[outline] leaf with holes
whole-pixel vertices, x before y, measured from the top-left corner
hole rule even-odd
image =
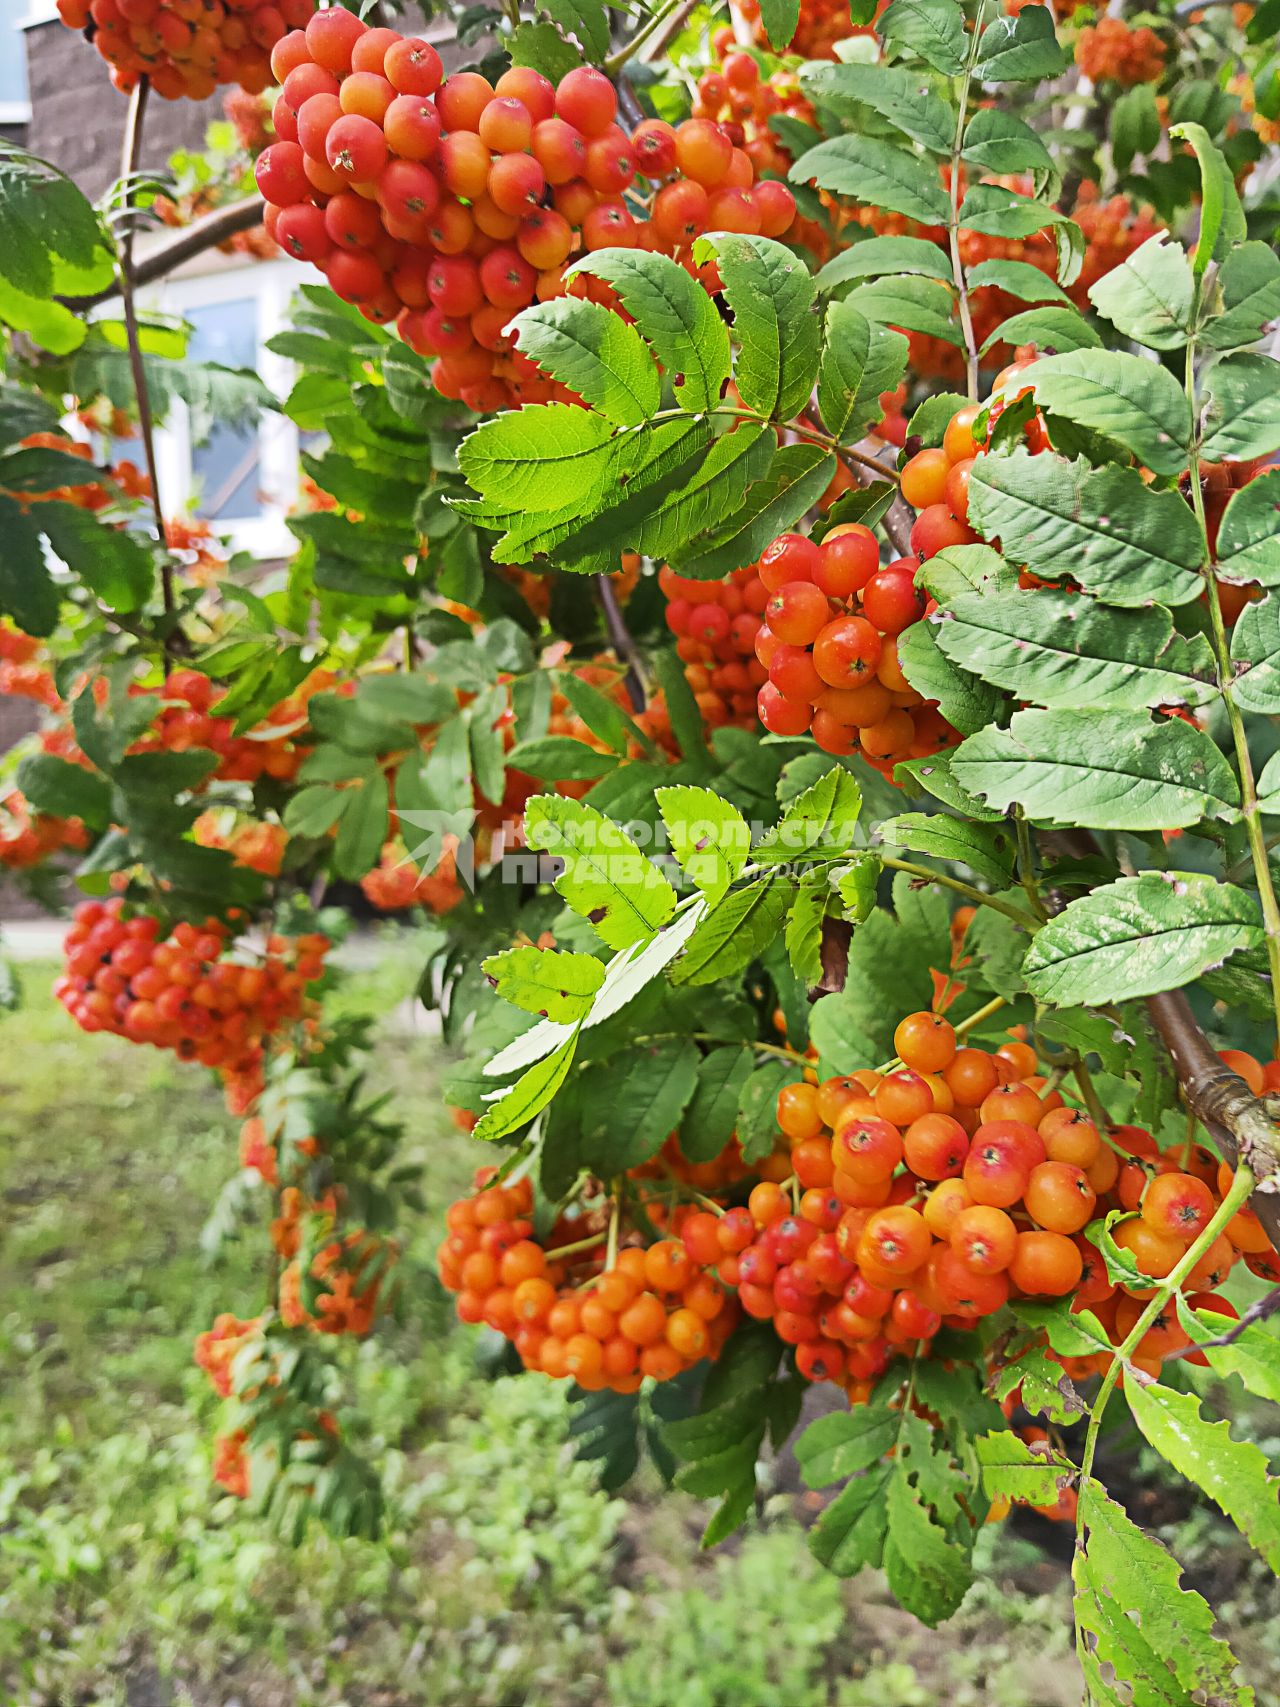
[[[722,294],[733,315],[733,334],[740,347],[733,378],[744,403],[763,415],[788,420],[800,412],[810,396],[818,369],[819,325],[814,309],[816,292],[804,266],[791,251],[771,238],[721,233],[695,242],[694,255],[701,262],[715,257],[722,282]]]
[[[655,796],[673,851],[685,874],[702,892],[714,908],[741,873],[750,849],[750,827],[737,808],[710,789],[682,786],[657,789]]]
[[[577,952],[541,949],[521,946],[486,958],[480,966],[500,997],[527,1012],[559,1022],[575,1022],[587,1016],[606,973],[603,964],[592,956]]]
[[[1258,905],[1245,891],[1197,873],[1161,872],[1121,878],[1073,901],[1036,933],[1023,964],[1027,986],[1039,999],[1060,1006],[1097,1006],[1179,988],[1240,950],[1259,946],[1264,939]]]
[[[621,949],[654,936],[675,910],[676,896],[669,883],[620,826],[597,811],[577,801],[539,794],[526,805],[525,834],[529,846],[563,857],[566,866],[554,886],[574,910],[589,920],[602,940],[612,948]]]
[[[564,296],[534,305],[517,316],[512,325],[518,350],[541,370],[583,398],[585,402],[609,420],[623,426],[636,426],[646,421],[660,408],[661,386],[654,359],[636,329],[601,304]]]

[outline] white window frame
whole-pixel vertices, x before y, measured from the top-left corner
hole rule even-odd
[[[267,341],[293,325],[289,306],[300,284],[321,278],[318,272],[286,257],[265,260],[250,257],[210,271],[174,276],[140,295],[140,307],[183,319],[191,310],[252,298],[257,308],[256,372],[277,398],[284,399],[294,379],[294,364],[266,349]],[[290,556],[296,544],[284,520],[295,506],[300,490],[299,435],[295,424],[280,412],[264,412],[258,434],[260,507],[254,515],[209,521],[216,534],[227,539],[232,548],[262,560]],[[156,435],[157,472],[166,513],[176,517],[188,511],[196,494],[189,410],[179,400]]]

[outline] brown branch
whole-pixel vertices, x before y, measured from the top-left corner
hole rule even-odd
[[[627,664],[625,685],[634,710],[643,711],[647,704],[646,680],[640,655],[623,616],[610,577],[606,574],[597,574],[595,579],[610,639],[615,651]]]
[[[205,214],[154,247],[133,269],[133,282],[136,287],[151,283],[166,276],[180,265],[219,245],[235,234],[252,228],[262,222],[265,204],[261,197],[252,197]],[[63,299],[63,304],[73,312],[82,313],[120,294],[119,283],[114,284],[91,296]]]
[[[909,509],[899,494],[894,499],[882,522],[885,532],[900,556],[910,555],[910,532],[913,524]],[[845,452],[838,446],[836,453],[861,487],[869,487],[878,480],[891,481],[897,477],[890,470],[879,465],[874,458]],[[800,418],[821,430],[821,424],[811,406]]]

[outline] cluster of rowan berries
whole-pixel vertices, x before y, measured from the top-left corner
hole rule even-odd
[[[747,153],[758,172],[786,173],[792,157],[770,128],[769,119],[780,114],[811,126],[816,122],[813,106],[803,94],[795,69],[782,66],[763,77],[758,56],[739,47],[731,27],[725,26],[714,33],[711,45],[717,62],[699,76],[691,116],[724,124],[735,143]]]
[[[144,77],[162,98],[202,100],[213,94],[219,84],[234,83],[255,94],[270,84],[270,53],[286,31],[304,26],[313,13],[316,0],[57,0],[57,11],[65,26],[84,33],[111,68],[111,81],[118,90],[131,91]]]
[[[477,1172],[474,1193],[452,1204],[445,1218],[448,1230],[438,1255],[441,1282],[457,1295],[457,1313],[463,1322],[483,1322],[511,1340],[526,1367],[556,1378],[571,1377],[587,1390],[636,1391],[645,1378],[667,1381],[703,1359],[716,1356],[739,1318],[736,1305],[714,1269],[723,1254],[715,1215],[681,1206],[671,1215],[671,1235],[644,1247],[628,1243],[609,1257],[605,1218],[592,1212],[575,1221],[561,1219],[544,1243],[534,1238],[532,1189],[528,1179],[500,1184],[495,1168]],[[593,1231],[578,1238],[581,1227],[590,1223]]]
[[[360,889],[372,906],[383,912],[401,911],[413,906],[422,906],[437,916],[448,913],[462,901],[464,892],[457,876],[456,861],[456,846],[445,846],[438,864],[431,872],[424,872],[411,860],[403,844],[391,839],[383,846],[378,864],[360,879]]]
[[[52,710],[60,710],[64,706],[52,672],[48,664],[43,642],[24,632],[6,618],[0,617],[0,698],[27,698]]]
[[[1115,1285],[1084,1228],[1111,1207],[1132,1213],[1115,1227],[1115,1243],[1152,1281],[1167,1276],[1208,1224],[1231,1174],[1199,1146],[1179,1144],[1162,1153],[1145,1129],[1120,1125],[1103,1134],[1083,1110],[1069,1106],[1038,1074],[1035,1051],[1012,1039],[991,1052],[960,1045],[953,1027],[940,1013],[918,1012],[901,1021],[894,1036],[901,1067],[785,1087],[779,1097],[778,1122],[790,1140],[798,1206],[776,1187],[757,1186],[747,1202],[756,1233],[739,1257],[738,1293],[746,1313],[773,1320],[781,1338],[797,1346],[797,1366],[809,1377],[852,1381],[851,1398],[860,1398],[895,1347],[928,1339],[943,1325],[969,1327],[1014,1296],[1072,1296],[1074,1306],[1094,1311],[1117,1344],[1127,1337],[1151,1289]],[[1241,1254],[1257,1273],[1280,1272],[1280,1263],[1255,1215],[1245,1209],[1209,1249],[1188,1278],[1186,1289],[1208,1308],[1221,1307],[1213,1292]],[[1160,1322],[1138,1345],[1137,1364],[1156,1374],[1160,1359],[1189,1342],[1173,1320]],[[1252,1059],[1228,1052],[1226,1061],[1261,1090],[1267,1077]],[[1077,1378],[1104,1371],[1106,1353],[1088,1359],[1063,1360]]]
[[[1146,26],[1130,26],[1121,17],[1106,17],[1081,29],[1075,43],[1075,60],[1082,73],[1095,82],[1113,82],[1125,87],[1159,81],[1164,73],[1167,47],[1155,31]]]
[[[280,1319],[287,1328],[305,1327],[316,1333],[362,1336],[369,1333],[379,1312],[383,1283],[397,1252],[391,1244],[359,1227],[327,1239],[311,1256],[295,1255],[281,1272],[278,1293]],[[317,1213],[314,1204],[308,1212]]]
[[[757,693],[768,679],[768,672],[755,653],[756,638],[763,624],[769,593],[752,564],[720,580],[708,581],[682,577],[666,565],[659,572],[659,585],[666,599],[665,622],[676,638],[676,653],[685,665],[685,675],[706,725],[712,728],[728,724],[751,729],[755,725]]]
[[[478,410],[569,395],[516,350],[505,328],[521,307],[564,292],[563,268],[576,249],[643,245],[676,252],[710,229],[782,234],[794,218],[794,197],[780,182],[755,183],[753,163],[723,128],[706,120],[642,122],[630,139],[617,123],[617,92],[603,72],[580,66],[554,84],[528,67],[512,67],[493,84],[476,72],[461,72],[442,81],[441,59],[428,42],[369,27],[343,9],[330,9],[279,42],[271,62],[282,87],[272,113],[279,141],[262,153],[254,170],[268,207],[267,230],[291,255],[320,267],[335,292],[375,321],[393,321],[407,344],[434,359],[435,389]],[[656,188],[646,217],[638,220],[625,200],[639,176]]]
[[[918,512],[909,537],[912,550],[921,562],[946,548],[976,542],[979,536],[967,525],[969,480],[974,463],[982,448],[974,433],[981,406],[971,405],[959,410],[948,423],[941,446],[920,449],[901,467],[901,497]],[[994,383],[996,393],[1027,363],[1016,363],[1002,371]],[[1001,407],[999,402],[989,406],[988,427]]]
[[[242,817],[225,807],[203,812],[192,825],[193,839],[201,846],[219,849],[228,853],[238,865],[272,878],[280,874],[288,841],[287,833],[279,823]]]
[[[236,718],[215,716],[210,709],[222,693],[217,684],[195,669],[172,670],[157,688],[134,686],[132,695],[154,694],[161,703],[152,727],[132,745],[130,752],[204,750],[217,755],[216,779],[254,783],[264,775],[283,782],[294,778],[309,749],[295,739],[306,727],[306,705],[311,696],[332,686],[335,678],[328,671],[316,670],[289,696],[273,709],[268,719],[243,735],[235,734]]]
[[[87,832],[79,819],[60,817],[32,810],[30,804],[20,790],[14,787],[0,793],[0,865],[12,870],[29,870],[64,849],[84,850],[88,843]]]
[[[131,460],[124,459],[109,468],[94,471],[98,478],[83,483],[65,484],[40,491],[24,490],[7,493],[22,510],[44,502],[64,502],[95,513],[110,507],[120,495],[131,500],[148,499],[151,493],[150,480]],[[88,445],[61,433],[36,432],[19,441],[21,448],[39,448],[55,450],[93,464],[93,453]]]
[[[320,934],[267,938],[264,953],[254,962],[230,958],[233,939],[228,925],[214,918],[199,925],[183,920],[167,931],[158,915],[129,909],[121,896],[105,902],[89,901],[78,906],[64,944],[64,972],[54,984],[54,994],[85,1032],[107,1032],[174,1051],[179,1057],[234,1074],[252,1071],[261,1060],[263,1040],[302,1018],[307,1010],[306,986],[321,975],[329,940]]]
[[[902,759],[929,755],[959,739],[937,709],[910,686],[898,660],[898,636],[927,613],[926,599],[916,585],[917,557],[901,557],[881,567],[875,534],[858,523],[833,527],[819,544],[797,532],[780,535],[763,553],[757,570],[769,596],[754,650],[770,676],[758,695],[759,718],[770,732],[793,737],[810,731],[821,749],[838,756],[859,752],[887,777]]]
[[[875,36],[874,24],[853,26],[850,20],[850,9],[845,0],[801,0],[796,28],[786,51],[806,59],[837,58],[836,44],[849,38]],[[763,42],[766,38],[762,22],[759,0],[738,0],[735,10],[753,28],[757,40]],[[890,0],[878,0],[874,18],[878,21]]]

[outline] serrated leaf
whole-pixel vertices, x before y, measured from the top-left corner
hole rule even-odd
[[[1210,349],[1227,350],[1257,343],[1270,325],[1280,317],[1280,260],[1264,242],[1246,242],[1231,250],[1225,258],[1218,277],[1224,305],[1222,314],[1208,321],[1201,330],[1200,341]]]
[[[1076,899],[1037,932],[1023,963],[1027,986],[1039,999],[1061,1006],[1099,1006],[1181,987],[1239,950],[1257,946],[1264,940],[1257,903],[1244,891],[1201,874],[1161,872],[1122,878]]]
[[[481,1141],[499,1139],[527,1124],[550,1103],[567,1076],[577,1047],[578,1033],[576,1027],[558,1048],[531,1067],[510,1090],[491,1103],[470,1135]]]
[[[1102,1667],[1130,1689],[1132,1707],[1183,1707],[1192,1699],[1210,1700],[1222,1707],[1251,1707],[1254,1692],[1234,1679],[1237,1662],[1229,1647],[1214,1635],[1214,1613],[1200,1595],[1181,1587],[1179,1564],[1157,1540],[1144,1534],[1092,1476],[1080,1488],[1078,1543],[1072,1569],[1077,1623],[1092,1639],[1081,1644],[1080,1654],[1090,1686],[1104,1699],[1112,1693]]]
[[[639,333],[621,317],[598,303],[565,296],[533,305],[515,317],[513,328],[518,350],[544,372],[566,386],[607,419],[623,426],[636,426],[648,420],[660,407],[661,387],[656,365]]]
[[[559,781],[593,779],[608,773],[618,766],[616,755],[600,752],[583,742],[571,737],[548,735],[517,744],[506,756],[511,767],[538,778]]]
[[[1003,811],[1018,803],[1031,818],[1043,824],[1110,829],[1157,830],[1190,826],[1206,819],[1230,820],[1238,816],[1239,790],[1231,767],[1207,734],[1177,718],[1158,723],[1140,712],[1065,709],[1016,712],[1008,729],[988,729],[968,738],[951,756],[951,770],[962,786]]]
[[[335,874],[352,881],[357,880],[376,865],[388,832],[389,792],[385,777],[379,772],[366,777],[359,787],[343,791],[343,805],[334,844],[333,863]]]
[[[956,0],[894,0],[878,19],[878,30],[886,45],[895,43],[915,51],[935,70],[947,76],[956,75],[963,69],[965,58],[964,14]]]
[[[1151,491],[1136,470],[1110,466],[1095,471],[1082,459],[1072,462],[1046,454],[1034,456],[1020,448],[1006,456],[979,457],[970,479],[970,524],[988,536],[1000,539],[1006,555],[1048,581],[1067,576],[1114,605],[1135,606],[1155,602],[1183,604],[1200,594],[1204,541],[1189,505],[1177,493]]]
[[[998,288],[1026,302],[1058,302],[1066,305],[1070,300],[1060,286],[1041,269],[1027,262],[1010,260],[986,260],[966,269],[966,283],[971,291],[986,287]]]
[[[675,856],[686,876],[702,891],[712,908],[721,900],[743,869],[750,847],[750,827],[734,806],[710,789],[682,786],[657,789],[654,794]]]
[[[656,558],[670,556],[689,540],[715,529],[743,507],[749,487],[768,474],[777,444],[774,432],[767,424],[745,421],[713,442],[682,483],[659,495],[655,511],[634,530],[629,543],[636,552]]]
[[[843,64],[811,61],[801,68],[801,83],[806,92],[821,105],[829,105],[843,115],[857,118],[861,109],[869,107],[910,138],[936,154],[950,155],[957,125],[950,106],[932,91],[928,76],[882,65]]]
[[[932,1518],[917,1488],[913,1486],[904,1467],[899,1463],[889,1481],[886,1504],[888,1530],[882,1559],[889,1586],[900,1606],[929,1626],[936,1627],[957,1610],[974,1579],[967,1552],[948,1538],[945,1530]]]
[[[898,656],[903,673],[912,687],[927,699],[936,702],[943,716],[963,734],[971,734],[984,727],[998,714],[1002,701],[996,689],[957,663],[941,648],[938,627],[931,623],[919,622],[912,625],[899,636]]]
[[[486,422],[460,443],[458,454],[459,469],[474,488],[487,498],[498,498],[513,507],[545,514],[575,500],[580,505],[604,493],[614,473],[617,453],[612,425],[602,416],[574,405],[553,403],[506,412]]]
[[[877,323],[927,335],[958,345],[962,337],[953,315],[954,299],[951,290],[945,285],[929,278],[907,276],[896,280],[882,279],[855,287],[844,302]]]
[[[867,318],[858,308],[846,302],[834,302],[827,309],[818,379],[818,408],[824,426],[840,443],[855,442],[882,413],[880,395],[897,387],[905,370],[909,344],[903,335]]]
[[[948,605],[970,593],[992,594],[1018,586],[1018,573],[1000,552],[982,543],[946,548],[926,560],[918,572],[917,580],[941,605]]]
[[[987,807],[958,783],[951,770],[948,753],[944,751],[924,759],[904,761],[895,767],[895,777],[898,771],[904,772],[926,791],[955,811],[975,821],[998,822],[1004,815]]]
[[[1135,1381],[1126,1382],[1125,1395],[1138,1428],[1166,1461],[1215,1501],[1275,1572],[1280,1569],[1280,1484],[1268,1474],[1268,1459],[1254,1442],[1233,1439],[1227,1420],[1205,1421],[1198,1394],[1176,1392],[1161,1385],[1145,1386]]]
[[[676,906],[676,894],[666,879],[619,826],[599,812],[576,801],[539,794],[526,805],[525,834],[529,846],[561,856],[566,864],[554,887],[575,910],[588,919],[607,946],[620,949],[651,938],[670,917]]]
[[[822,925],[825,918],[829,888],[824,874],[816,879],[803,882],[796,895],[786,922],[784,944],[791,967],[797,978],[805,985],[815,984],[821,976]]]
[[[1218,529],[1216,574],[1238,582],[1257,581],[1264,587],[1280,586],[1280,469],[1268,469],[1231,496]]]
[[[1061,1489],[1074,1473],[1074,1465],[1057,1451],[1036,1452],[1018,1435],[1009,1430],[985,1433],[974,1441],[974,1449],[981,1468],[983,1490],[991,1497],[999,1496],[1039,1505],[1053,1505]]]
[[[760,20],[769,44],[780,53],[787,48],[796,32],[800,16],[800,0],[761,0]]]
[[[687,549],[671,551],[670,560],[682,575],[700,579],[717,579],[756,561],[770,541],[794,525],[817,501],[829,485],[837,467],[835,456],[814,443],[784,445],[774,453],[768,473],[749,488],[742,507],[710,533],[690,541]]]
[[[995,184],[977,183],[968,189],[959,210],[959,223],[964,228],[987,235],[1011,238],[1027,238],[1047,229],[1074,225],[1072,221],[1047,203]],[[1063,278],[1061,265],[1059,271],[1060,282],[1071,282]]]
[[[853,1476],[877,1463],[897,1442],[901,1416],[886,1406],[869,1403],[847,1411],[839,1411],[820,1417],[809,1425],[794,1443],[793,1451],[807,1487],[818,1489]]]
[[[1097,431],[1125,446],[1156,473],[1175,474],[1185,468],[1191,428],[1189,408],[1183,388],[1161,364],[1122,352],[1078,350],[1039,359],[1025,373],[1025,387],[1032,389],[1039,404],[1081,426]]]
[[[907,849],[964,864],[997,889],[1007,888],[1013,880],[1012,846],[1008,837],[987,824],[973,824],[944,813],[909,813],[882,822],[879,828],[880,837],[890,846]]]
[[[106,780],[83,766],[44,752],[27,754],[18,765],[15,779],[17,787],[34,811],[64,818],[79,818],[91,829],[105,829],[110,821],[111,790]]]
[[[696,1087],[700,1057],[696,1044],[688,1037],[669,1037],[650,1044],[635,1044],[628,1053],[620,1073],[601,1065],[589,1070],[608,1093],[592,1095],[583,1086],[587,1112],[584,1122],[584,1147],[589,1166],[607,1177],[637,1166],[655,1155],[679,1123]]]
[[[949,260],[938,244],[922,238],[899,236],[870,237],[854,244],[836,255],[820,269],[814,281],[819,291],[828,291],[851,280],[908,274],[916,274],[949,283],[953,276]]]
[[[728,331],[707,291],[669,256],[633,249],[604,249],[577,259],[569,273],[584,272],[609,280],[673,384],[676,402],[691,412],[703,411],[718,402],[724,380],[730,375],[731,361]]]
[[[1204,635],[1180,636],[1165,609],[1122,610],[1099,604],[1088,597],[1046,589],[970,595],[955,599],[933,627],[939,647],[950,659],[1030,703],[1043,706],[1082,706],[1133,709],[1177,704],[1204,705],[1217,695],[1214,658]]]
[[[502,998],[525,1011],[559,1022],[575,1022],[585,1017],[604,978],[604,965],[593,956],[569,951],[543,950],[529,946],[519,947],[486,958],[480,967]]]
[[[1205,410],[1201,454],[1206,461],[1245,460],[1268,455],[1280,446],[1280,388],[1277,384],[1277,364],[1271,357],[1253,354],[1237,354],[1219,359],[1209,371],[1205,382],[1210,396]]]
[[[787,177],[796,184],[809,183],[870,206],[883,208],[930,225],[947,223],[950,205],[935,166],[898,147],[869,136],[839,136],[818,144],[794,163]]]
[[[768,878],[751,883],[726,897],[718,906],[711,909],[690,937],[683,954],[672,970],[671,981],[677,985],[702,985],[743,971],[775,937],[790,904],[794,886],[782,878]]]
[[[1211,1310],[1191,1310],[1180,1295],[1177,1301],[1180,1322],[1193,1341],[1204,1348],[1203,1353],[1215,1375],[1221,1377],[1236,1375],[1250,1393],[1274,1403],[1280,1403],[1280,1338],[1259,1323],[1246,1325]],[[1213,1346],[1205,1342],[1232,1335],[1227,1344]]]
[[[1181,247],[1168,239],[1168,233],[1160,232],[1143,243],[1134,253],[1091,285],[1088,295],[1095,308],[1125,336],[1154,349],[1169,350],[1185,347],[1190,331],[1193,288],[1192,270]]]
[[[601,0],[539,0],[540,5],[557,24],[565,34],[576,37],[588,58],[597,64],[608,54],[610,42],[610,24],[607,10]]]
[[[980,82],[1038,82],[1058,77],[1066,67],[1066,55],[1056,39],[1053,13],[1046,9],[1025,8],[1014,16],[997,15],[986,24],[978,48],[975,75]]]
[[[1237,671],[1232,681],[1232,697],[1246,709],[1273,715],[1280,711],[1280,599],[1274,593],[1261,601],[1248,604],[1238,619],[1231,636],[1231,657]]]
[[[698,1068],[697,1083],[680,1125],[680,1149],[687,1160],[695,1165],[712,1161],[719,1156],[734,1135],[740,1095],[752,1070],[753,1058],[751,1050],[744,1044],[714,1048],[703,1057]]]
[[[851,846],[862,803],[862,791],[855,777],[840,766],[834,766],[789,802],[778,824],[760,838],[756,848],[756,860],[790,863],[817,848],[827,855],[843,851]]]
[[[1212,260],[1223,260],[1231,246],[1247,238],[1247,224],[1230,168],[1203,125],[1195,122],[1173,124],[1169,130],[1170,138],[1190,143],[1200,166],[1202,195],[1199,234],[1193,257],[1193,268],[1197,277],[1203,276]]]
[[[1014,315],[996,327],[984,343],[980,353],[984,353],[996,343],[1034,344],[1047,352],[1066,352],[1101,348],[1102,340],[1077,309],[1051,305]]]
[[[1023,121],[995,107],[983,107],[973,114],[964,133],[962,158],[981,170],[1001,174],[1029,171],[1053,171],[1053,159],[1035,131]]]
[[[788,420],[800,412],[808,401],[817,374],[819,333],[813,284],[801,260],[782,244],[770,238],[724,233],[696,240],[693,253],[700,262],[714,255],[718,263],[723,296],[733,314],[733,334],[740,347],[733,378],[744,403],[764,416]]]
[[[1003,1400],[1016,1391],[1020,1405],[1028,1411],[1062,1423],[1070,1423],[1087,1413],[1087,1407],[1061,1364],[1050,1357],[1042,1348],[1033,1347],[999,1370],[992,1389],[995,1398]],[[1051,1503],[1056,1496],[1051,1494],[1047,1500],[1036,1503]]]

